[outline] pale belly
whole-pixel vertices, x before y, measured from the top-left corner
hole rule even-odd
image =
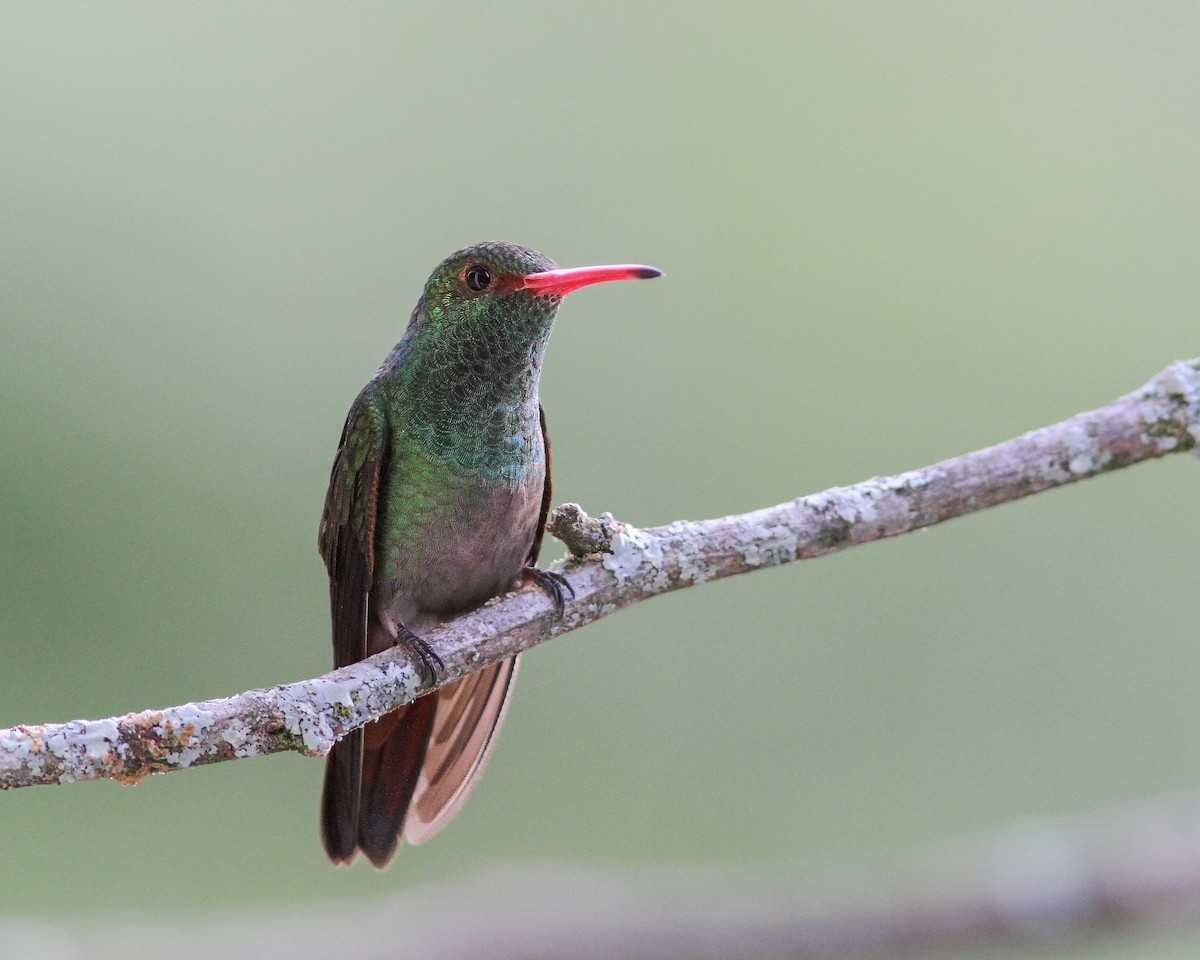
[[[394,532],[387,546],[378,544],[371,608],[373,627],[368,645],[374,649],[390,646],[398,623],[418,633],[516,587],[536,533],[544,487],[544,471],[535,468],[514,484],[488,483],[476,477],[459,477],[406,483],[401,479],[397,488],[381,492],[381,508],[388,513],[380,528]]]

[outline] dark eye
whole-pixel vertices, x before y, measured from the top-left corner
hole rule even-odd
[[[480,292],[488,288],[492,281],[492,276],[488,269],[480,264],[472,264],[466,268],[464,275],[465,282],[469,289],[475,292]]]

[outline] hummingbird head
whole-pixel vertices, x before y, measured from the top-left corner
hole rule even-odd
[[[437,266],[430,277],[401,341],[379,373],[398,371],[405,429],[435,455],[473,470],[513,480],[538,460],[540,445],[532,441],[539,431],[538,381],[544,352],[559,305],[566,294],[584,285],[609,280],[657,277],[661,271],[634,264],[561,269],[543,254],[510,243],[486,242],[459,250]]]
[[[435,268],[414,311],[412,324],[437,339],[509,339],[544,342],[564,295],[582,286],[608,280],[648,278],[661,275],[657,269],[638,265],[616,265],[562,269],[540,252],[510,243],[493,241],[477,244],[455,252]]]

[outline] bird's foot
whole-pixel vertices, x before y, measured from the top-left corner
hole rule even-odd
[[[406,646],[417,662],[422,679],[435,686],[440,680],[441,672],[445,671],[445,664],[438,654],[420,637],[402,624],[398,624],[395,644],[402,644]]]
[[[535,584],[546,592],[554,603],[556,613],[561,619],[565,610],[566,593],[569,592],[572,599],[575,599],[575,591],[565,576],[557,572],[538,568],[531,566],[525,566],[522,571],[522,583],[527,584]]]

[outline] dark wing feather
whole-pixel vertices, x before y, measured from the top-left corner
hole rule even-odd
[[[374,566],[374,542],[379,482],[387,445],[386,421],[372,400],[370,384],[357,398],[347,418],[333,465],[317,543],[329,575],[332,628],[335,668],[365,659],[368,604]],[[321,813],[322,838],[327,853],[334,862],[348,862],[354,857],[358,839],[358,818],[363,746],[362,729],[351,732],[333,747],[327,761]]]
[[[319,533],[318,546],[330,578],[335,666],[345,666],[365,658],[367,605],[374,566],[374,544],[379,481],[386,450],[386,420],[376,406],[367,388],[356,400],[347,417],[333,465]]]
[[[544,448],[545,468],[545,478],[541,506],[534,537],[527,561],[531,565],[536,565],[544,536],[546,523],[551,504],[552,488],[552,477],[551,450],[543,407],[539,403],[539,419]]]

